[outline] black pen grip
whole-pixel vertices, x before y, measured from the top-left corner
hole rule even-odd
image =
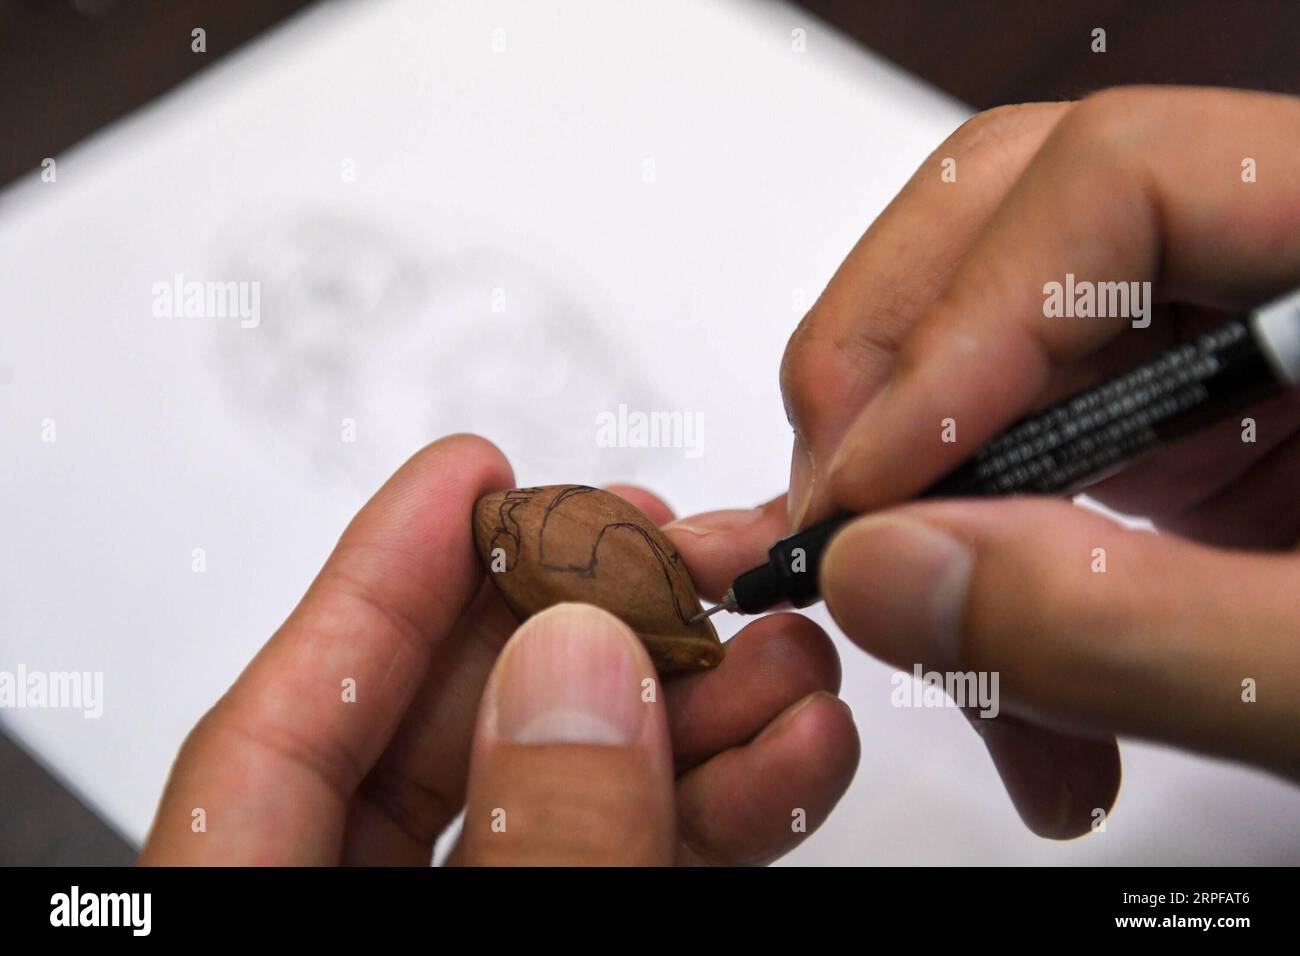
[[[796,607],[804,607],[820,599],[818,584],[818,565],[831,537],[848,521],[856,517],[852,513],[842,512],[779,541],[769,550],[768,561],[736,577],[730,589],[737,610],[746,613],[760,613],[786,600]]]
[[[1109,475],[1132,460],[1280,389],[1275,373],[1244,320],[1235,320],[1169,349],[1117,377],[1022,418],[918,497],[923,498],[1005,496],[1017,494],[1071,494]],[[740,576],[732,587],[740,610],[755,614],[785,600],[800,608],[819,600],[818,569],[821,558],[833,535],[856,515],[842,511],[772,546],[766,565]]]

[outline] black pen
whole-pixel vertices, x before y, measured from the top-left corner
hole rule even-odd
[[[1124,373],[1026,417],[983,446],[974,456],[920,494],[920,498],[984,497],[1023,494],[1069,495],[1118,471],[1141,456],[1277,392],[1300,385],[1300,289],[1195,338],[1169,348]],[[720,604],[693,617],[696,621],[724,609],[741,613],[756,614],[785,602],[801,608],[819,600],[818,571],[821,557],[835,533],[858,515],[843,511],[774,544],[765,563],[736,577]]]

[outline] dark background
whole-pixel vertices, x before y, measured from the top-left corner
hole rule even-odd
[[[1231,86],[1300,93],[1300,58],[1295,55],[1300,32],[1300,3],[1295,0],[801,0],[804,7],[877,52],[978,109],[1017,101],[1070,99],[1107,86],[1150,82]],[[96,129],[148,101],[306,5],[307,0],[0,0],[0,186],[34,168]],[[207,53],[191,53],[190,32],[199,25],[207,31]],[[1097,26],[1107,30],[1107,53],[1091,53],[1091,30]]]

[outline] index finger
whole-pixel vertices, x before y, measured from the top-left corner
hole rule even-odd
[[[433,443],[404,464],[356,516],[300,604],[214,708],[203,718],[182,747],[141,858],[147,863],[306,864],[336,863],[351,795],[387,743],[424,676],[435,649],[473,597],[482,579],[470,525],[473,504],[482,494],[513,484],[510,466],[493,444],[474,436],[456,435]],[[203,810],[204,829],[195,831],[195,810]]]
[[[1154,298],[1228,307],[1245,305],[1287,286],[1300,274],[1300,168],[1293,160],[1294,143],[1300,135],[1300,101],[1286,96],[1218,90],[1137,88],[1105,92],[1082,102],[1060,122],[961,265],[950,286],[904,341],[889,385],[859,414],[831,464],[834,500],[841,506],[860,512],[914,494],[960,462],[1043,396],[1056,370],[1099,349],[1130,326],[1127,318],[1068,318],[1044,315],[1046,283],[1150,282]],[[1246,160],[1259,172],[1256,181],[1243,181]],[[940,440],[946,421],[951,421],[956,441]]]

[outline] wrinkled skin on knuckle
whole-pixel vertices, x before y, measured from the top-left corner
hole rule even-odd
[[[1000,106],[974,115],[961,124],[927,159],[927,165],[937,159],[952,157],[957,160],[959,169],[977,162],[984,174],[1000,172],[1002,185],[1007,188],[1019,175],[1031,154],[1024,149],[1022,140],[1042,138],[1044,123],[1058,122],[1075,110],[1076,104],[1072,102],[1015,104]]]
[[[961,124],[944,142],[936,153],[946,149],[960,153],[971,153],[990,144],[1001,144],[1021,133],[1045,111],[1066,111],[1073,105],[1068,103],[1024,103],[998,106],[973,115]]]
[[[809,347],[810,325],[814,320],[815,307],[800,322],[785,346],[779,369],[779,386],[788,421],[795,430],[799,428],[799,413],[810,397],[806,384],[810,380],[807,372]]]
[[[1179,104],[1179,94],[1150,87],[1117,87],[1094,93],[1082,99],[1059,126],[1057,136],[1071,147],[1088,153],[1123,157],[1143,149],[1149,149],[1170,124],[1172,112]]]
[[[839,408],[844,396],[841,386],[850,382],[856,374],[853,364],[835,341],[818,334],[820,330],[807,318],[785,349],[780,370],[780,387],[787,418],[793,428],[801,433],[816,432],[825,411]]]
[[[629,861],[667,863],[662,853],[673,846],[672,836],[649,826],[644,794],[637,789],[645,783],[637,774],[611,772],[594,775],[589,783],[579,783],[570,770],[557,770],[539,761],[526,769],[531,777],[526,798],[521,798],[516,806],[504,803],[505,829],[494,833],[488,825],[492,809],[481,805],[469,837],[469,858],[477,865],[511,864],[516,865],[618,865]],[[628,808],[640,811],[632,815]]]

